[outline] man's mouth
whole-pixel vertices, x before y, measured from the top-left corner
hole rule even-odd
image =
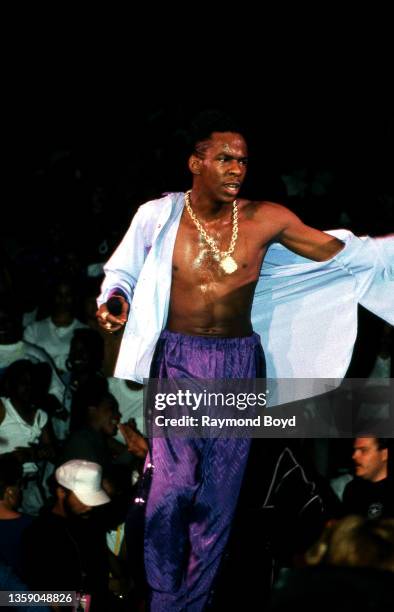
[[[239,191],[241,184],[242,183],[236,182],[228,182],[230,183],[225,183],[224,186],[226,190],[227,191],[233,194],[235,194]]]

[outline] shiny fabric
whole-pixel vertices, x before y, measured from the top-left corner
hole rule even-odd
[[[151,612],[199,611],[204,609],[228,536],[250,447],[250,439],[186,439],[174,438],[156,438],[152,440],[153,477],[146,510],[145,529],[145,564],[147,577],[151,590]],[[151,371],[151,378],[195,378],[214,379],[265,377],[265,362],[258,334],[243,338],[212,338],[188,336],[163,330],[158,342]]]

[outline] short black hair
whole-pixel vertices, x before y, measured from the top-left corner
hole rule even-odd
[[[6,397],[11,397],[12,394],[15,393],[21,378],[25,372],[28,372],[34,381],[34,374],[37,370],[34,363],[27,359],[21,359],[10,364],[5,371],[1,381],[1,386],[0,393]]]
[[[235,119],[225,112],[218,110],[211,109],[203,111],[196,115],[192,121],[188,134],[188,143],[189,155],[194,154],[200,157],[204,156],[211,137],[214,132],[230,132],[240,134],[245,137],[244,129],[240,125]]]

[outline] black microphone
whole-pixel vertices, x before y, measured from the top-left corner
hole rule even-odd
[[[120,298],[116,296],[112,296],[114,297],[109,298],[106,304],[109,313],[115,316],[119,316],[122,312],[122,302]]]

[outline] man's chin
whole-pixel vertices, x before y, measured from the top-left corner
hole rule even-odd
[[[239,192],[234,193],[230,193],[226,190],[222,196],[221,197],[222,202],[228,204],[233,204],[234,200],[236,200]]]

